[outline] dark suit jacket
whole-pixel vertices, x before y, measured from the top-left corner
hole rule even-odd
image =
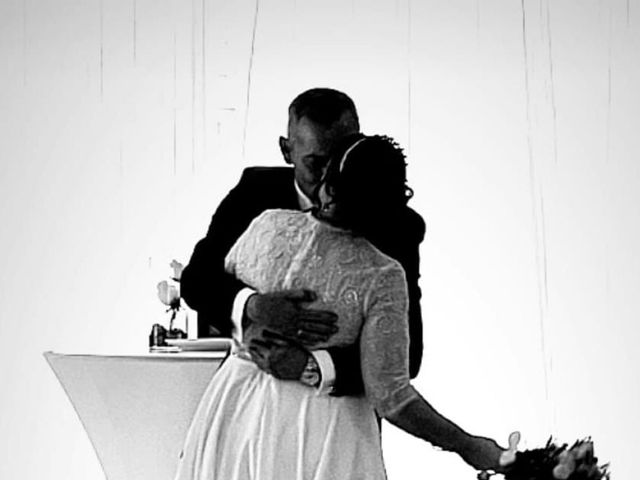
[[[255,217],[267,209],[298,209],[298,199],[294,184],[293,167],[253,167],[245,170],[239,182],[222,201],[213,216],[206,236],[197,243],[190,260],[181,276],[181,294],[189,306],[198,312],[198,337],[212,336],[208,326],[213,326],[225,336],[230,336],[232,327],[231,316],[232,305],[236,294],[246,285],[224,271],[224,260],[229,250]],[[422,324],[420,304],[421,291],[418,285],[419,271],[419,245],[424,238],[425,228],[424,221],[416,212],[407,207],[405,214],[399,219],[396,228],[386,230],[389,233],[373,242],[380,250],[399,261],[405,269],[409,292],[410,373],[412,378],[416,376],[422,359]],[[328,349],[336,369],[335,394],[354,394],[363,392],[358,345],[348,347],[337,347]]]

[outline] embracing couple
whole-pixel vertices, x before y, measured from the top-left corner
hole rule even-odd
[[[209,336],[211,327],[236,339],[236,348],[213,377],[194,416],[178,466],[176,480],[386,479],[380,443],[380,418],[443,449],[457,453],[469,464],[479,470],[500,470],[499,460],[504,450],[489,438],[471,435],[437,412],[409,382],[419,371],[422,349],[418,248],[426,231],[422,218],[406,205],[412,193],[407,185],[405,155],[390,137],[361,135],[356,109],[350,97],[331,89],[311,89],[299,95],[289,107],[288,138],[280,137],[280,149],[290,167],[250,168],[216,210],[205,238],[198,243],[182,276],[182,296],[199,314],[199,336]]]

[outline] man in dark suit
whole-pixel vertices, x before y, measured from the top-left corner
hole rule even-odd
[[[274,208],[305,210],[313,207],[316,191],[329,160],[337,145],[359,132],[359,121],[353,101],[345,94],[335,90],[318,88],[301,93],[289,107],[288,138],[279,138],[280,148],[286,163],[292,167],[253,167],[245,170],[238,184],[223,200],[213,216],[206,236],[198,242],[181,278],[181,295],[198,314],[198,337],[211,336],[211,326],[225,336],[242,337],[251,343],[254,360],[263,369],[281,379],[298,380],[337,395],[358,394],[363,392],[358,346],[337,347],[311,352],[303,347],[325,340],[336,331],[334,313],[307,309],[305,305],[314,300],[314,292],[296,290],[258,294],[224,271],[224,258],[231,247],[253,219],[265,210]],[[405,269],[409,291],[410,374],[412,378],[417,375],[422,355],[422,324],[420,304],[419,273],[419,245],[424,238],[425,227],[423,219],[408,206],[397,230],[374,242],[379,249],[399,261]],[[283,336],[269,334],[275,331]]]

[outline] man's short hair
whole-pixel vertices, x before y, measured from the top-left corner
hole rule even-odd
[[[324,127],[329,127],[341,120],[345,120],[345,113],[349,114],[347,120],[356,131],[359,131],[359,120],[355,105],[352,99],[344,93],[330,88],[313,88],[298,95],[292,102],[289,107],[289,120],[295,122],[305,117],[306,118]]]

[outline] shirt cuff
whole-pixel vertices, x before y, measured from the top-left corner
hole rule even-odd
[[[232,338],[238,343],[242,343],[243,337],[242,320],[245,306],[248,299],[252,294],[256,293],[253,289],[246,287],[237,293],[233,303],[231,319],[232,321]]]
[[[318,389],[318,394],[330,394],[334,388],[336,374],[334,365],[330,355],[327,350],[319,350],[313,351],[311,353],[319,367],[321,375],[321,380]]]

